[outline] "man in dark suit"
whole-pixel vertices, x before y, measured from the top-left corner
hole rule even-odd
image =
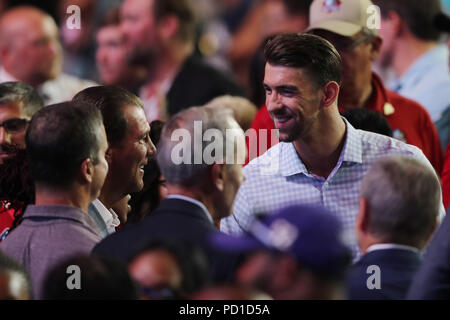
[[[160,140],[157,161],[166,180],[169,195],[153,213],[142,222],[125,228],[105,239],[93,250],[94,254],[112,257],[126,262],[143,246],[150,241],[163,240],[181,241],[199,246],[205,253],[210,263],[213,279],[219,281],[229,279],[232,271],[233,258],[211,248],[208,239],[209,234],[216,231],[215,224],[230,214],[235,195],[243,180],[242,165],[245,159],[245,138],[242,130],[227,109],[218,109],[206,107],[194,107],[178,113],[165,124]],[[205,137],[210,134],[215,136],[213,142],[207,143]]]
[[[364,255],[350,270],[348,278],[348,294],[350,299],[404,299],[415,274],[421,263],[422,259],[420,251],[424,248],[436,226],[441,201],[440,185],[438,180],[431,168],[425,166],[414,159],[402,156],[396,156],[382,159],[375,163],[363,180],[361,191],[360,207],[356,223],[356,231],[360,248]]]

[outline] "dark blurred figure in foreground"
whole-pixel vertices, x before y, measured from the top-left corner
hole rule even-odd
[[[23,222],[0,243],[0,249],[23,265],[30,274],[35,298],[41,299],[43,280],[50,268],[76,253],[89,253],[101,239],[99,231],[87,212],[89,203],[98,197],[108,170],[105,154],[108,146],[101,114],[94,106],[66,102],[61,104],[46,107],[37,112],[33,117],[26,134],[26,144],[31,166],[33,179],[35,183],[35,205],[28,205],[23,215]]]
[[[157,160],[162,173],[166,180],[169,195],[152,214],[139,223],[126,227],[105,239],[93,250],[95,254],[108,256],[127,262],[139,247],[150,241],[167,240],[186,243],[199,246],[207,256],[213,279],[217,281],[226,281],[231,277],[235,263],[232,256],[222,254],[212,248],[208,240],[208,235],[218,231],[214,225],[224,217],[229,216],[236,193],[243,180],[242,167],[245,157],[245,138],[242,130],[232,116],[231,111],[201,107],[192,107],[177,114],[165,124],[158,147]],[[209,158],[207,149],[212,150],[209,142],[190,139],[202,139],[204,133],[211,128],[222,136],[216,136],[214,142],[223,152],[217,152]],[[186,134],[181,141],[173,140],[172,134]],[[178,158],[180,147],[184,150],[182,159]],[[198,126],[199,122],[202,123],[200,132]]]
[[[376,162],[369,170],[362,183],[361,192],[360,208],[356,223],[356,231],[360,247],[363,255],[359,261],[351,267],[348,280],[350,299],[361,299],[365,300],[378,299],[383,300],[404,299],[417,270],[422,262],[421,252],[427,244],[437,224],[440,202],[440,188],[439,181],[431,169],[413,158],[401,156],[383,158]],[[380,269],[368,271],[371,266],[375,266]],[[373,280],[368,278],[374,273]]]
[[[191,0],[125,0],[121,7],[121,28],[125,36],[127,45],[130,51],[129,62],[133,65],[137,64],[146,67],[149,75],[145,85],[141,88],[140,96],[144,102],[148,122],[155,120],[163,120],[181,110],[196,105],[203,105],[215,97],[226,94],[243,95],[243,92],[229,76],[213,68],[194,55],[195,31],[196,23]]]
[[[25,151],[25,134],[31,117],[40,109],[45,105],[36,91],[30,86],[26,84],[17,82],[6,82],[0,84],[0,241],[6,236],[13,225],[14,220],[14,227],[19,223],[20,217],[27,205],[34,202],[34,188],[29,171],[28,159]]]
[[[184,299],[195,292],[205,287],[210,282],[210,274],[205,256],[199,248],[181,243],[175,243],[168,241],[157,241],[144,246],[131,260],[128,267],[131,276],[140,285],[140,297],[144,300],[161,300]]]
[[[1,252],[0,253],[0,300],[28,300],[32,299],[32,292],[30,280],[28,275],[25,269],[18,263],[12,259]]]
[[[235,285],[220,285],[218,286],[209,287],[196,293],[188,299],[193,300],[272,300],[267,294],[251,288]]]
[[[253,222],[247,233],[239,237],[234,237],[216,234],[212,240],[217,247],[227,251],[243,253],[248,253],[248,256],[236,274],[236,280],[239,284],[265,292],[275,299],[279,300],[332,299],[345,299],[343,282],[346,269],[351,260],[351,251],[343,242],[343,235],[339,221],[324,209],[305,206],[293,206],[281,210],[277,213],[264,218],[257,218]]]
[[[67,259],[48,271],[43,290],[43,298],[46,300],[135,300],[138,298],[137,289],[127,271],[126,266],[121,264],[116,261],[100,257],[78,255]]]

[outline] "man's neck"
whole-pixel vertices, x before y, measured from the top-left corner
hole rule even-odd
[[[346,127],[345,123],[340,116],[337,110],[331,112],[336,113],[333,117],[330,113],[326,121],[321,121],[321,123],[314,127],[309,136],[300,140],[294,142],[295,149],[308,170],[312,174],[326,178],[331,174],[337,163],[345,143],[345,139]]]
[[[401,77],[407,72],[414,62],[427,52],[437,46],[437,42],[430,41],[426,42],[412,37],[408,37],[407,39],[401,39],[396,43],[396,47],[394,50],[393,62],[392,65],[397,77]]]
[[[55,190],[43,187],[36,187],[36,198],[35,205],[49,205],[70,206],[78,208],[85,212],[88,212],[88,206],[90,202],[88,198],[79,193],[70,191],[64,192],[59,190]]]
[[[173,185],[168,185],[168,195],[178,195],[187,197],[198,201],[202,203],[206,208],[211,216],[212,220],[216,223],[218,219],[215,218],[214,213],[214,207],[211,200],[201,192],[196,190],[190,189],[185,188],[185,187]]]

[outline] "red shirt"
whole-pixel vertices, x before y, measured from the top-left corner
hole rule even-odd
[[[375,95],[367,109],[378,111],[384,115],[394,132],[404,135],[407,143],[414,145],[420,148],[436,170],[437,174],[441,172],[443,162],[442,151],[438,134],[436,129],[427,111],[419,104],[396,93],[385,88],[379,76],[373,73],[372,80]],[[256,115],[251,127],[257,131],[257,142],[261,139],[260,129],[268,129],[267,135],[268,147],[269,148],[278,142],[271,144],[270,135],[270,129],[275,129],[273,122],[267,110],[267,106],[263,106]],[[258,156],[263,154],[265,150],[259,148],[258,142]],[[344,110],[340,109],[341,113]]]
[[[449,143],[446,150],[445,157],[442,174],[442,182],[443,202],[444,206],[446,210],[449,208],[450,204],[450,145]]]
[[[9,210],[4,208],[3,202],[0,202],[0,242],[1,242],[4,236],[5,236],[12,226],[14,219],[14,211],[13,209],[9,209]]]

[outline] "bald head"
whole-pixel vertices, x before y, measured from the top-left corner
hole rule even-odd
[[[50,79],[56,77],[60,71],[61,61],[61,49],[58,38],[58,28],[51,16],[36,8],[28,6],[22,6],[7,11],[0,17],[0,56],[1,64],[9,74],[18,80],[29,84],[35,87]]]

